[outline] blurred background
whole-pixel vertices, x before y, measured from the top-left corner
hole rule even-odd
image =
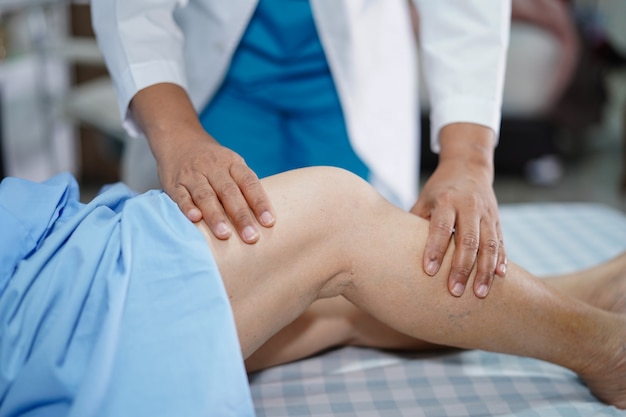
[[[626,0],[513,0],[511,39],[508,55],[500,143],[496,152],[496,193],[500,203],[551,201],[590,201],[605,204],[626,212],[626,15]],[[124,145],[129,140],[121,127],[113,88],[93,36],[88,0],[0,0],[0,176],[15,176],[41,181],[61,171],[73,172],[81,184],[83,201],[89,200],[102,185],[124,179]],[[422,180],[426,179],[436,163],[436,157],[423,145]],[[422,95],[422,135],[428,138],[428,96]]]

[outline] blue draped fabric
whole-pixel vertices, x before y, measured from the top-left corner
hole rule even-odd
[[[77,183],[69,174],[62,174],[40,184],[12,178],[6,179],[0,184],[0,368],[0,416],[116,416],[253,416],[254,412],[231,309],[217,268],[204,238],[165,194],[156,191],[137,196],[121,183],[109,187],[88,204],[79,203]]]

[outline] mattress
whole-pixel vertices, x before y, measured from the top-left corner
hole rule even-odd
[[[430,417],[475,416],[622,416],[626,413],[596,400],[576,375],[567,369],[538,360],[488,352],[455,350],[436,353],[398,353],[362,348],[348,347],[329,351],[308,359],[272,368],[249,376],[257,416],[360,416],[426,416]],[[538,204],[503,205],[501,217],[508,258],[538,275],[569,272],[602,262],[626,250],[626,214],[602,205],[570,203]]]

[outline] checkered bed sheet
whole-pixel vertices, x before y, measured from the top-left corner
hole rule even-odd
[[[479,351],[454,351],[442,353],[399,354],[369,349],[348,347],[331,351],[309,359],[273,368],[250,376],[252,394],[258,416],[330,417],[347,416],[371,417],[376,416],[447,417],[460,416],[574,417],[626,416],[624,412],[598,402],[572,371],[539,360]],[[507,252],[510,259],[538,275],[567,272],[591,266],[626,250],[626,214],[600,205],[567,203],[539,204],[504,205],[500,210]]]

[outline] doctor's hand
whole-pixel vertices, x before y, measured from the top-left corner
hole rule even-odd
[[[216,142],[208,135],[204,133],[203,137],[191,139],[191,143],[178,142],[177,149],[158,165],[159,178],[164,190],[179,206],[182,211],[193,223],[203,219],[217,238],[227,240],[231,235],[233,226],[244,243],[255,243],[260,237],[259,224],[264,227],[271,227],[274,223],[274,216],[271,204],[256,175],[246,164],[241,156]]]
[[[440,138],[441,148],[438,167],[426,183],[417,202],[411,212],[430,221],[429,235],[426,242],[423,260],[424,271],[431,276],[437,273],[451,240],[454,239],[456,246],[453,256],[451,270],[448,279],[448,288],[451,294],[458,297],[464,293],[471,272],[476,263],[476,275],[473,286],[474,294],[480,298],[486,297],[496,275],[505,276],[507,261],[500,224],[497,201],[492,187],[493,177],[493,162],[494,134],[490,129],[476,125],[464,123],[456,123],[443,127]]]
[[[274,211],[270,201],[256,175],[246,164],[241,156],[216,142],[203,128],[184,89],[174,84],[163,83],[151,86],[139,91],[132,99],[130,107],[133,117],[145,134],[156,159],[159,177],[163,189],[178,205],[183,213],[194,223],[203,219],[218,239],[229,239],[234,228],[243,241],[252,244],[260,238],[260,226],[271,227],[275,221]]]

